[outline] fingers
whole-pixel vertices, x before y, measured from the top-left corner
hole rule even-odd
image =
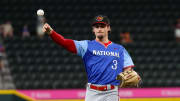
[[[49,28],[49,25],[46,23],[45,23],[42,29],[43,32],[47,32]]]
[[[42,30],[44,33],[48,33],[50,35],[53,29],[52,29],[48,23],[45,23],[42,29]]]
[[[45,23],[44,26],[45,29],[48,29],[49,28],[49,24]]]
[[[42,30],[45,34],[46,30],[45,24],[42,29]]]
[[[46,30],[43,26],[42,30],[45,34]]]

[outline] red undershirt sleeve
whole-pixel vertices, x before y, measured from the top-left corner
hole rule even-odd
[[[77,52],[75,44],[73,40],[71,39],[66,39],[61,35],[57,33],[54,31],[52,31],[50,35],[50,36],[54,42],[55,42],[59,45],[63,47],[70,52],[75,53],[76,55]]]

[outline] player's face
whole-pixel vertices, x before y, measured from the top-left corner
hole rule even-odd
[[[110,26],[105,24],[97,24],[93,25],[93,32],[94,32],[96,37],[100,39],[101,39],[108,36],[108,32],[110,31]]]

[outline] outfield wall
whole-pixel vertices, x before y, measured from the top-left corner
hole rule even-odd
[[[1,95],[12,95],[25,100],[15,100],[18,98],[13,98],[12,96],[12,99],[16,99],[11,101],[83,101],[84,101],[85,95],[85,89],[62,89],[64,90],[58,89],[60,90],[1,90],[0,92],[0,100],[2,96]],[[129,89],[119,89],[119,95],[121,99],[121,101],[180,101],[180,88],[131,88]],[[10,101],[11,100],[4,100],[6,101]]]

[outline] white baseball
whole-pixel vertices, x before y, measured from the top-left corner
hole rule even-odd
[[[37,15],[39,16],[43,16],[44,15],[44,11],[42,9],[38,9],[40,10],[37,10]]]

